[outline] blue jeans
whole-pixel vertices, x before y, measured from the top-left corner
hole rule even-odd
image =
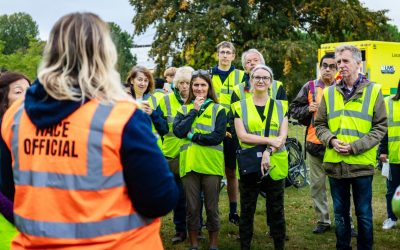
[[[357,249],[372,249],[373,241],[372,201],[372,185],[373,175],[369,176],[366,176],[350,178],[340,179],[329,177],[329,181],[331,189],[331,193],[333,201],[334,209],[336,232],[336,249],[351,249],[351,231],[349,211],[350,211],[350,191],[352,188],[355,211],[357,218],[358,226]]]

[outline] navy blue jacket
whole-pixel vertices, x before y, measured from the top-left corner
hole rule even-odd
[[[140,110],[137,110],[130,118],[123,131],[121,147],[120,152],[124,178],[127,185],[128,193],[138,213],[149,218],[153,218],[165,215],[174,208],[178,198],[178,192],[173,175],[170,171],[167,163],[161,151],[157,145],[157,141],[151,130],[151,121],[149,116]],[[58,101],[48,95],[39,81],[35,81],[33,85],[27,91],[24,103],[26,111],[31,121],[39,128],[45,128],[59,123],[66,117],[82,106],[81,102],[69,101]],[[11,162],[11,154],[1,136],[0,141],[1,158],[0,161],[0,191],[13,201],[14,196],[14,186]]]

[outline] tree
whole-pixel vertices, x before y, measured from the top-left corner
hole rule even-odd
[[[131,50],[134,44],[133,41],[133,37],[125,31],[121,30],[120,26],[114,23],[110,22],[109,25],[111,32],[112,38],[116,46],[118,54],[118,69],[122,78],[123,82],[126,78],[128,73],[133,66],[136,65],[137,60],[136,57],[132,55]]]
[[[15,53],[9,54],[0,54],[0,68],[4,68],[13,71],[21,73],[27,76],[29,79],[34,80],[37,76],[37,70],[41,60],[43,51],[46,42],[35,40],[37,39],[31,39],[27,49],[18,49]],[[4,42],[0,42],[0,52],[4,46]]]
[[[31,39],[37,39],[39,33],[38,26],[29,14],[20,12],[9,15],[0,15],[0,40],[4,42],[4,47],[2,51],[4,54],[11,54],[15,52],[19,49],[28,49]]]
[[[140,34],[153,25],[157,28],[150,55],[156,58],[156,62],[160,71],[164,69],[170,56],[177,66],[188,64],[196,68],[207,68],[216,63],[215,54],[215,45],[224,40],[232,41],[237,49],[237,60],[234,64],[238,65],[241,52],[252,47],[259,49],[263,54],[267,63],[273,68],[276,78],[283,81],[288,92],[289,98],[293,97],[304,82],[315,76],[315,67],[317,59],[317,49],[321,43],[367,39],[382,39],[389,40],[394,38],[387,24],[386,10],[373,12],[366,8],[357,0],[325,0],[321,1],[301,0],[291,0],[287,1],[275,0],[268,1],[256,0],[210,0],[204,1],[182,0],[178,1],[170,0],[153,0],[149,1],[135,0],[129,0],[137,14],[132,20],[135,27],[134,34]]]

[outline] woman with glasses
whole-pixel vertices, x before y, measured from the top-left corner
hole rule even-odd
[[[187,224],[191,246],[191,249],[198,249],[198,241],[197,237],[200,221],[201,197],[201,192],[204,192],[204,197],[207,220],[206,226],[209,233],[210,249],[217,249],[218,233],[220,229],[220,223],[218,207],[220,184],[222,177],[224,173],[223,150],[222,142],[225,136],[226,128],[226,114],[224,108],[218,104],[217,98],[211,83],[210,75],[204,70],[193,71],[190,83],[189,90],[189,96],[185,104],[178,111],[173,124],[173,131],[176,136],[184,139],[180,149],[180,175],[185,193],[187,202]]]
[[[274,240],[275,249],[284,249],[285,235],[286,234],[284,212],[284,181],[288,173],[288,161],[287,154],[284,144],[287,134],[288,127],[287,108],[287,103],[283,101],[271,99],[268,94],[273,78],[273,72],[268,66],[262,65],[258,65],[250,72],[250,81],[253,91],[253,95],[248,98],[235,103],[235,118],[234,122],[241,149],[248,149],[260,144],[264,146],[260,153],[254,154],[254,158],[263,156],[259,167],[252,168],[256,170],[251,173],[242,172],[239,185],[241,204],[241,210],[239,228],[241,245],[241,249],[250,249],[253,232],[254,215],[256,208],[258,194],[261,190],[266,193],[266,204],[267,212],[270,223],[271,235]]]
[[[135,66],[129,73],[127,78],[127,82],[131,84],[130,87],[130,93],[135,100],[139,103],[141,108],[144,112],[150,116],[152,123],[152,128],[153,132],[158,139],[158,144],[161,149],[162,145],[162,136],[168,133],[168,124],[161,110],[158,106],[157,99],[152,94],[154,90],[155,86],[154,80],[151,73],[147,68],[140,66]]]

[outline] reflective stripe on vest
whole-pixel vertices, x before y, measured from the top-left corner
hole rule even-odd
[[[104,123],[112,109],[112,106],[99,105],[95,113],[91,124],[87,148],[87,163],[88,168],[87,175],[70,175],[46,172],[28,171],[19,171],[19,161],[16,160],[14,164],[14,179],[16,185],[32,185],[36,187],[49,187],[67,190],[97,190],[103,188],[109,188],[123,186],[125,185],[123,179],[122,172],[118,172],[110,176],[103,176],[102,171],[102,147],[100,147],[103,137],[103,127]],[[14,126],[14,135],[12,139],[13,153],[18,160],[18,133],[19,126]],[[22,106],[17,112],[15,118],[16,125],[20,123],[23,108]]]
[[[345,103],[343,96],[337,89],[336,85],[324,89],[324,96],[327,107],[328,126],[331,132],[339,139],[347,143],[350,143],[359,139],[369,133],[372,127],[373,110],[375,105],[376,100],[380,92],[380,85],[372,83],[363,88],[363,91],[361,97],[357,97],[361,94],[357,93]],[[376,147],[373,147],[359,155],[348,155],[344,156],[338,153],[332,148],[327,148],[324,157],[324,162],[338,163],[343,161],[348,164],[370,165],[375,167],[376,159]]]
[[[399,164],[400,162],[400,100],[393,100],[393,96],[385,97],[385,103],[387,112],[388,120],[388,158],[390,163]]]
[[[101,248],[101,241],[96,241],[95,237],[114,237],[109,240],[118,240],[122,237],[132,237],[125,233],[132,231],[133,235],[140,228],[155,222],[155,220],[143,218],[135,212],[131,201],[126,192],[126,187],[118,154],[114,155],[106,141],[114,137],[114,132],[121,134],[129,116],[128,112],[134,112],[135,108],[131,103],[117,104],[113,106],[104,105],[90,101],[60,123],[62,124],[80,121],[80,117],[86,115],[82,122],[82,129],[76,127],[64,130],[57,135],[49,128],[40,131],[32,124],[27,116],[22,102],[13,116],[5,116],[4,121],[7,125],[5,134],[14,159],[13,165],[14,179],[16,188],[15,203],[15,220],[18,230],[27,237],[45,237],[49,244],[57,245],[60,239],[87,239]],[[49,199],[50,204],[54,203],[60,205],[63,201],[55,198],[71,195],[76,203],[61,210],[52,211],[44,205],[28,211],[31,203],[36,201],[42,193],[48,193],[52,195]],[[89,200],[82,203],[82,198],[92,196],[108,199],[119,198],[120,208],[99,205],[100,209],[109,208],[107,216],[94,209],[93,215],[87,214],[88,209],[92,209],[93,201]],[[84,137],[83,142],[87,139],[87,143],[79,146],[87,149],[78,151],[76,156],[71,155],[65,156],[59,153],[65,153],[66,148],[51,148],[50,144],[61,137],[64,142],[76,143],[79,137]],[[51,163],[57,157],[63,157],[58,162],[62,167],[73,161],[77,162],[81,161],[83,166],[71,166],[72,174],[69,169],[54,167],[54,173]],[[44,143],[43,150],[38,142],[36,149],[27,147],[26,141],[35,139],[43,139]],[[117,119],[121,113],[128,115],[112,125],[107,124],[110,120]],[[67,214],[67,212],[82,212],[75,221],[69,218],[75,218],[75,214]],[[50,214],[48,218],[42,219],[47,209]],[[106,193],[113,188],[115,189],[113,194]],[[104,165],[104,158],[110,166]],[[155,240],[154,235],[147,235]],[[22,199],[26,196],[33,199]],[[91,117],[87,117],[87,113],[91,113]],[[12,123],[7,122],[12,118]],[[79,131],[84,131],[81,135]],[[42,166],[39,161],[43,161]]]

